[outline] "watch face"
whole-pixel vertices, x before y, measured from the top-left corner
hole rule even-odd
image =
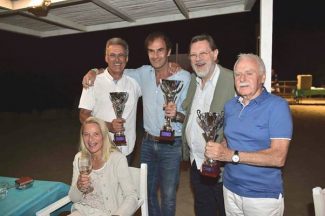
[[[239,156],[238,155],[234,155],[232,156],[232,160],[234,163],[238,163],[239,161]]]

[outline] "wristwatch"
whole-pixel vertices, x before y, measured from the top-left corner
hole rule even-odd
[[[236,164],[239,163],[240,159],[238,150],[235,150],[233,155],[232,158],[232,162]]]

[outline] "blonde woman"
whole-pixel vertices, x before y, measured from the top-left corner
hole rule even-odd
[[[126,158],[116,147],[111,141],[108,134],[108,130],[103,120],[93,117],[88,117],[82,125],[80,133],[80,151],[76,155],[73,162],[73,173],[72,184],[68,195],[74,204],[73,207],[74,211],[70,215],[93,215],[97,216],[106,215],[115,215],[126,216],[134,214],[137,208],[137,194],[131,176],[129,172]],[[81,157],[88,154],[90,155],[92,163],[92,170],[90,174],[80,174],[78,164]],[[88,190],[92,187],[92,191]]]

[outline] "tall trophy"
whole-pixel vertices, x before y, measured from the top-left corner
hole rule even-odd
[[[127,92],[110,92],[110,99],[112,103],[115,114],[117,118],[122,118],[122,115],[125,107],[125,103],[127,102],[129,96]],[[126,140],[125,136],[123,132],[117,132],[115,133],[114,134],[114,142],[117,146],[121,146],[126,145]]]
[[[183,86],[183,82],[179,80],[170,80],[162,79],[161,82],[161,87],[162,91],[164,94],[165,103],[167,104],[170,102],[175,102],[177,98],[177,96],[176,96],[181,90]],[[170,118],[165,116],[165,121],[163,127],[160,132],[160,136],[159,141],[172,142],[174,141],[174,131],[171,125],[171,120]]]
[[[197,113],[198,117],[197,119],[198,123],[203,130],[204,131],[203,136],[205,138],[206,142],[210,141],[214,141],[216,140],[218,136],[218,132],[223,125],[224,119],[224,113],[207,112],[201,113],[201,111],[197,109]],[[202,166],[202,175],[212,177],[219,177],[220,171],[220,162],[212,159],[207,158],[204,162]]]

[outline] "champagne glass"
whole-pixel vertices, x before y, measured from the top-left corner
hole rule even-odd
[[[82,154],[78,161],[78,165],[80,174],[87,175],[89,175],[91,173],[92,169],[92,164],[91,155],[89,154]],[[84,194],[84,198],[86,194],[92,192],[93,190],[93,188],[90,183],[90,185],[86,190],[82,191]]]

